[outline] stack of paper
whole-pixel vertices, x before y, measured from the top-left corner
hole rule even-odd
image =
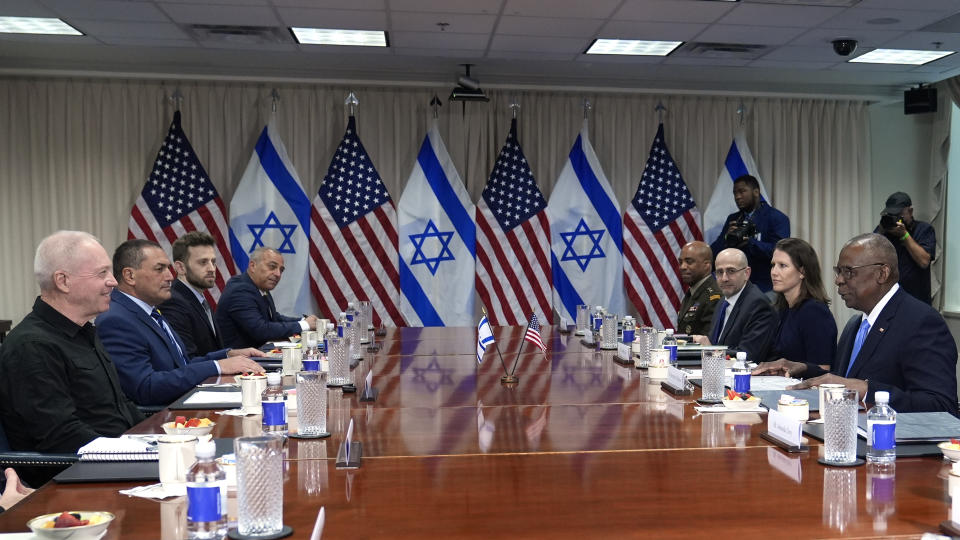
[[[81,461],[153,461],[158,460],[157,447],[141,440],[123,437],[117,438],[99,437],[77,450]]]

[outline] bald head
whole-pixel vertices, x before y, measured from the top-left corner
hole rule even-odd
[[[890,271],[890,276],[888,281],[894,283],[899,280],[898,263],[897,253],[895,248],[888,238],[880,234],[872,233],[865,233],[857,236],[848,241],[843,247],[854,246],[860,247],[864,255],[874,261],[882,263],[888,267]]]
[[[736,248],[727,248],[718,253],[717,259],[718,268],[721,262],[733,264],[737,267],[743,267],[748,265],[747,257],[744,252]]]
[[[718,285],[725,297],[729,298],[740,292],[744,287],[749,278],[751,271],[747,261],[746,255],[741,250],[734,248],[728,248],[720,252],[717,256],[715,265],[716,269],[716,276]]]
[[[682,282],[687,285],[692,285],[698,282],[709,274],[712,269],[712,252],[709,246],[705,243],[701,241],[692,241],[683,246],[680,253],[679,262],[679,269]]]
[[[898,281],[898,263],[895,248],[884,236],[877,234],[866,234],[855,237],[846,243],[841,250],[837,260],[835,282],[838,293],[848,307],[859,310],[865,313],[870,313],[879,301]]]

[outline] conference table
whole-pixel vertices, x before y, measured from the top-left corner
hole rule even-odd
[[[501,385],[502,365],[496,349],[489,347],[481,365],[476,360],[476,328],[399,328],[377,338],[381,350],[368,353],[353,371],[361,393],[368,372],[379,393],[374,402],[360,402],[360,393],[329,392],[328,440],[289,440],[284,470],[284,523],[294,528],[294,538],[308,538],[320,506],[326,512],[325,538],[750,538],[915,537],[935,530],[950,515],[949,464],[939,457],[899,458],[892,476],[867,467],[838,468],[819,465],[823,445],[811,437],[809,452],[790,454],[761,439],[767,415],[755,413],[697,413],[694,406],[700,390],[684,397],[670,394],[641,370],[615,363],[612,351],[598,351],[582,344],[579,337],[544,326],[545,354],[523,341],[523,327],[497,327],[494,336],[507,369],[517,360],[517,385]],[[66,510],[109,510],[117,515],[105,538],[183,538],[186,504],[183,498],[158,501],[118,494],[137,483],[58,484],[52,481],[0,517],[0,532],[26,531],[25,523],[35,515]],[[135,433],[154,433],[177,415],[208,416],[216,420],[215,438],[259,435],[259,417],[217,416],[214,411],[163,410],[130,430]],[[351,418],[354,423],[353,440],[362,442],[362,467],[352,470],[336,469],[335,458]]]

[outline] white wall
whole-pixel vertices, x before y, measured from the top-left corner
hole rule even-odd
[[[879,215],[888,196],[897,191],[904,191],[911,196],[916,218],[928,222],[933,215],[930,199],[930,145],[933,114],[903,115],[903,102],[891,104],[874,104],[869,107],[871,126],[871,159],[872,183],[871,202],[875,212],[867,230],[871,230],[879,221]]]

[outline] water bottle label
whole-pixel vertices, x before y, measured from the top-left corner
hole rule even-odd
[[[339,325],[341,326],[338,326],[337,331],[338,337],[342,337],[341,338],[344,336],[343,331],[343,325]]]
[[[602,318],[598,317],[597,317],[595,318],[594,319],[594,329],[595,331],[599,331],[601,327],[602,323]]]
[[[200,486],[192,487],[188,485],[187,490],[188,503],[187,514],[188,521],[196,523],[209,522],[215,522],[221,519],[223,513],[221,507],[221,487],[216,485],[210,486]]]
[[[668,350],[670,354],[670,364],[677,364],[677,359],[678,345],[665,345],[664,348]]]
[[[734,391],[738,393],[750,393],[750,373],[735,373],[734,376]]]
[[[354,317],[352,313],[349,313],[346,315],[347,321],[352,322],[354,319]]]
[[[284,401],[262,401],[263,417],[262,424],[271,426],[278,425],[282,425],[286,424],[285,403]]]
[[[623,333],[623,342],[628,344],[633,342],[635,338],[635,331],[633,330],[624,330]]]
[[[872,441],[871,445],[874,450],[890,450],[895,448],[895,423],[873,423],[871,433]]]
[[[303,367],[304,371],[319,371],[319,366],[320,362],[317,360],[303,360]]]

